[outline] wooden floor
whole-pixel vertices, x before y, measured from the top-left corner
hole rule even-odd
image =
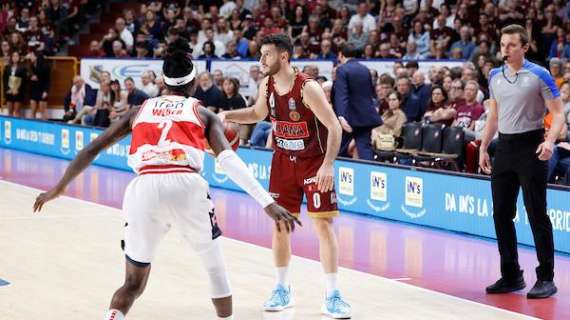
[[[122,212],[112,208],[71,198],[63,197],[47,205],[39,216],[32,214],[32,205],[38,190],[6,182],[0,180],[0,278],[11,283],[0,287],[0,320],[68,319],[102,319],[113,292],[122,283],[124,270],[124,257],[120,247],[123,225]],[[396,281],[346,269],[340,269],[340,288],[353,307],[353,319],[531,319],[530,317],[427,290]],[[235,319],[243,320],[258,319],[321,319],[320,308],[322,301],[321,268],[318,262],[294,257],[292,264],[292,279],[295,292],[296,308],[280,313],[263,313],[260,306],[268,296],[274,282],[271,251],[267,249],[228,239],[223,239],[223,247],[234,293]],[[197,258],[174,231],[169,234],[160,246],[147,289],[128,314],[128,319],[216,319],[209,299],[207,278]]]

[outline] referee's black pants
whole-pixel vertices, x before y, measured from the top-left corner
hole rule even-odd
[[[544,141],[544,130],[536,130],[517,134],[499,134],[499,141],[496,149],[491,180],[493,204],[493,215],[496,233],[501,260],[501,272],[503,279],[514,280],[520,273],[520,267],[518,262],[517,241],[514,220],[516,213],[516,203],[520,187],[522,187],[524,203],[534,239],[539,265],[536,270],[538,280],[552,281],[554,273],[554,250],[552,224],[546,212],[547,161],[540,161],[536,152],[538,145]],[[521,215],[521,219],[525,218]]]

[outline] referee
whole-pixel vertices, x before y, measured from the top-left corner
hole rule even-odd
[[[513,220],[516,215],[516,203],[520,186],[522,189],[524,202],[534,239],[539,265],[536,269],[537,282],[527,294],[529,299],[546,298],[556,293],[557,289],[553,283],[554,270],[554,250],[552,226],[546,211],[547,160],[551,157],[555,141],[564,123],[561,99],[554,80],[547,70],[523,58],[529,47],[529,37],[524,27],[517,25],[509,25],[501,30],[500,48],[505,65],[492,70],[489,76],[490,110],[482,138],[479,163],[483,171],[491,175],[491,180],[493,203],[493,215],[501,262],[501,278],[495,283],[486,288],[487,293],[492,294],[506,293],[523,289],[526,285],[518,261],[516,230]],[[499,138],[492,169],[487,149],[498,128]],[[552,127],[546,136],[542,122],[547,108],[553,114]]]

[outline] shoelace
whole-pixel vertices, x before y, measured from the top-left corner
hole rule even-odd
[[[280,288],[273,290],[272,296],[270,300],[272,301],[276,300],[276,296],[284,306],[285,303],[286,304],[285,298],[286,292],[287,294],[286,290],[282,289],[283,288]]]
[[[335,310],[340,310],[339,306],[344,308],[348,308],[350,306],[345,302],[343,301],[340,295],[335,295],[331,297],[330,296],[329,300],[332,305],[332,309]]]

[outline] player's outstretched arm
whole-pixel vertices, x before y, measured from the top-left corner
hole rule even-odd
[[[266,77],[260,83],[258,96],[256,102],[252,107],[244,108],[236,110],[220,112],[218,115],[222,121],[226,121],[233,122],[241,124],[247,124],[256,123],[266,118],[269,111],[268,110],[266,98],[267,84],[268,78]]]
[[[63,176],[57,184],[53,188],[46,192],[42,193],[37,197],[33,207],[34,212],[39,212],[45,203],[56,198],[64,192],[67,185],[93,161],[101,151],[115,143],[127,135],[131,132],[131,122],[138,113],[139,107],[135,107],[118,121],[114,123],[99,136],[82,150],[78,154],[71,162],[67,168]]]
[[[202,107],[198,107],[201,119],[206,126],[206,137],[211,148],[214,153],[221,168],[225,171],[229,178],[256,200],[264,209],[267,214],[275,221],[278,231],[281,227],[282,221],[287,232],[293,231],[295,227],[295,223],[301,225],[300,221],[284,208],[278,205],[268,193],[255,178],[246,165],[231,148],[224,134],[224,130],[222,122],[214,113]]]

